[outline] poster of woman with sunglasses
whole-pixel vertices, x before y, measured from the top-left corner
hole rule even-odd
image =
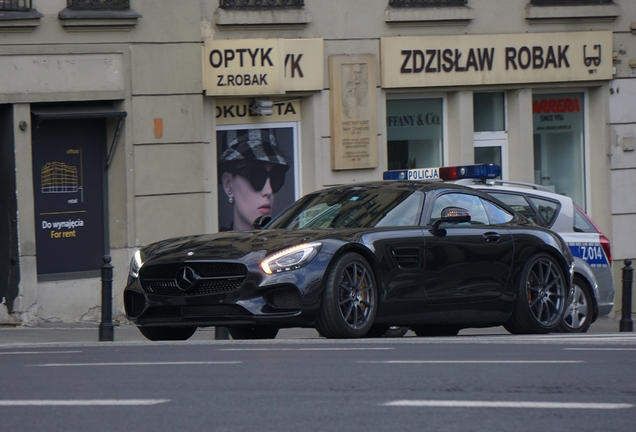
[[[268,214],[274,216],[290,205],[295,201],[294,160],[293,148],[294,138],[294,127],[277,127],[273,128],[217,130],[217,152],[219,183],[219,231],[252,229],[252,222],[260,216]]]

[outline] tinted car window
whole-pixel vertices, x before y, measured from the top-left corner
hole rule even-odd
[[[440,196],[436,199],[431,216],[431,224],[441,217],[442,210],[447,207],[459,207],[468,211],[471,215],[471,225],[485,224],[489,224],[489,219],[480,198],[473,195],[458,193],[449,193]]]
[[[540,215],[541,215],[547,224],[548,227],[552,226],[555,221],[560,208],[560,203],[553,201],[530,196],[529,199],[535,206]]]
[[[514,219],[514,215],[497,205],[486,200],[482,200],[482,201],[491,225],[501,224],[509,222]]]
[[[310,195],[298,201],[272,222],[268,227],[273,229],[286,228],[320,228],[324,229],[339,228],[369,228],[379,226],[408,226],[417,225],[419,221],[424,194],[418,191],[361,189],[353,188],[343,188]]]
[[[507,193],[502,193],[487,191],[490,195],[498,199],[506,204],[514,210],[529,219],[533,222],[537,224],[541,224],[534,209],[524,196]]]

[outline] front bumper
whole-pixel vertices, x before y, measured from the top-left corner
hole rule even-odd
[[[297,271],[266,276],[261,273],[247,273],[237,281],[235,277],[210,285],[201,286],[189,292],[185,292],[179,289],[173,276],[163,276],[163,280],[156,277],[151,281],[142,275],[138,278],[129,277],[124,293],[124,305],[127,318],[136,325],[161,325],[218,326],[249,324],[263,324],[281,327],[299,327],[314,325],[320,301],[320,283],[322,272],[306,268]]]

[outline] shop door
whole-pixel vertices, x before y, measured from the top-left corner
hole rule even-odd
[[[106,250],[104,188],[106,140],[106,124],[105,119],[58,119],[38,121],[34,130],[32,146],[37,266],[39,280],[98,276]]]

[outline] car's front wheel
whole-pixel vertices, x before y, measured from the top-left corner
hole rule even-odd
[[[273,339],[277,336],[279,329],[275,327],[261,326],[238,326],[234,327],[229,327],[229,332],[232,338],[236,340],[244,340],[267,339]]]
[[[188,326],[182,327],[160,326],[138,326],[138,328],[143,335],[148,339],[152,341],[166,341],[187,340],[197,331],[197,327]]]
[[[328,338],[351,338],[364,337],[372,327],[377,310],[377,292],[375,284],[375,278],[368,262],[360,255],[356,253],[347,253],[338,258],[332,267],[327,277],[319,316],[316,324],[318,332]]]
[[[587,332],[591,325],[593,309],[592,296],[588,284],[579,276],[575,276],[569,292],[566,310],[561,327],[561,332],[572,333],[582,333]]]
[[[540,253],[531,257],[527,262],[523,270],[516,302],[511,318],[504,326],[511,334],[544,334],[558,330],[565,311],[567,296],[569,291],[566,277],[555,259],[544,253]]]

